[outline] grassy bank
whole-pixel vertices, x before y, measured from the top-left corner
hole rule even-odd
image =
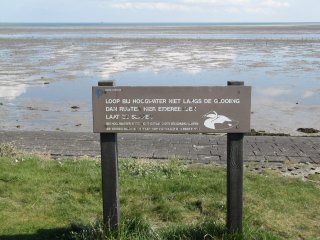
[[[121,228],[118,238],[123,239],[320,239],[320,192],[318,179],[306,183],[298,179],[281,177],[271,172],[260,175],[246,172],[244,184],[244,236],[229,236],[224,228],[226,211],[226,171],[223,167],[189,165],[176,161],[160,163],[122,159],[120,163],[120,182]],[[40,157],[10,154],[10,149],[0,157],[0,239],[105,239],[112,239],[116,234],[103,232],[100,219],[102,214],[100,167],[99,161],[92,160],[71,160],[55,161]]]

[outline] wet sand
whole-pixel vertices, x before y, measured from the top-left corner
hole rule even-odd
[[[0,26],[0,104],[0,130],[22,129],[20,130],[30,130],[91,131],[91,109],[90,86],[95,85],[99,80],[114,79],[121,85],[136,85],[140,83],[136,78],[123,77],[126,72],[141,72],[142,77],[148,71],[163,76],[163,80],[149,78],[148,85],[179,85],[179,75],[187,79],[182,85],[225,85],[227,81],[240,79],[253,86],[252,128],[269,132],[282,132],[300,136],[296,129],[302,127],[320,128],[320,25],[239,26],[141,26],[137,27],[121,26],[53,26],[49,27],[29,26]],[[75,111],[71,106],[80,106]]]

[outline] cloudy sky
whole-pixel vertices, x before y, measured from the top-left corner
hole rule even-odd
[[[139,0],[135,1],[131,0],[0,0],[0,22],[320,22],[320,0],[170,0]]]

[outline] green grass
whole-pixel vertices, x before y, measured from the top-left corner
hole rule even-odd
[[[315,181],[302,181],[298,179],[281,177],[273,173],[265,173],[261,175],[246,172],[244,183],[244,235],[229,235],[225,229],[226,207],[226,171],[222,167],[190,165],[177,161],[168,161],[164,163],[125,159],[120,160],[120,190],[121,224],[119,233],[105,232],[101,224],[102,208],[101,193],[100,162],[95,160],[71,160],[55,161],[34,156],[3,154],[0,159],[0,239],[160,239],[320,239],[320,194],[319,183]]]
[[[315,174],[308,177],[308,179],[311,179],[309,180],[314,181],[320,183],[320,174]]]

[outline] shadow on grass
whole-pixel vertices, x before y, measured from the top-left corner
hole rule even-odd
[[[72,230],[69,228],[57,228],[55,229],[41,229],[36,232],[37,233],[32,234],[28,234],[8,235],[0,235],[0,239],[3,240],[47,240],[64,239],[68,239],[66,238],[61,238],[69,234]]]
[[[182,226],[165,229],[155,232],[148,224],[136,219],[127,219],[121,226],[119,233],[113,232],[106,232],[102,230],[103,228],[100,221],[93,225],[80,225],[74,224],[67,228],[42,229],[33,234],[21,234],[9,236],[0,236],[0,240],[54,240],[58,239],[71,240],[90,240],[117,239],[151,239],[158,240],[191,239],[214,239],[210,237],[215,235],[219,239],[226,234],[224,229],[214,224],[209,224],[193,226]]]
[[[269,240],[276,240],[281,239],[270,233],[253,229],[245,229],[244,234],[229,234],[224,226],[217,224],[213,221],[209,221],[205,223],[194,225],[179,225],[175,227],[166,228],[155,230],[151,226],[138,218],[135,219],[127,219],[122,222],[119,231],[115,232],[106,232],[100,220],[93,225],[89,225],[73,224],[68,228],[44,229],[39,230],[35,233],[30,235],[26,234],[7,236],[0,236],[0,240],[54,240],[58,239],[63,240],[106,240],[104,239],[112,240],[119,239],[123,240],[127,239],[134,240],[184,240],[219,240],[254,240],[258,239]]]
[[[96,223],[89,225],[84,225],[80,223],[72,223],[69,227],[63,228],[43,229],[39,229],[36,233],[30,234],[24,234],[0,235],[0,240],[65,240],[84,240],[125,239],[153,239],[152,231],[149,225],[145,223],[138,219],[134,218],[135,219],[128,219],[124,220],[120,227],[119,231],[105,231],[102,221],[97,221]],[[131,236],[135,236],[135,238],[131,238]]]
[[[128,228],[120,230],[119,235],[115,233],[106,233],[97,229],[97,226],[89,226],[75,227],[73,226],[69,228],[41,229],[36,232],[37,233],[31,234],[6,235],[0,235],[0,240],[55,240],[59,239],[64,240],[89,240],[118,239],[117,236],[118,235],[119,239],[147,239],[164,240],[187,239],[213,239],[212,236],[218,237],[218,239],[223,239],[221,238],[225,233],[222,229],[213,227],[195,227],[191,228],[185,227],[181,227],[169,229],[165,229],[157,233],[151,230],[151,228],[145,229],[136,229],[132,226],[127,226]],[[205,233],[209,230],[210,234]]]
[[[75,223],[68,226],[70,227],[62,228],[44,229],[40,229],[35,233],[31,234],[27,234],[5,235],[0,235],[0,240],[59,240],[67,240],[80,239],[82,238],[76,237],[79,233],[88,232],[89,229],[95,229],[97,233],[97,227],[93,226],[87,226]],[[102,238],[97,238],[97,234],[92,234],[92,239],[104,239],[101,237]]]

